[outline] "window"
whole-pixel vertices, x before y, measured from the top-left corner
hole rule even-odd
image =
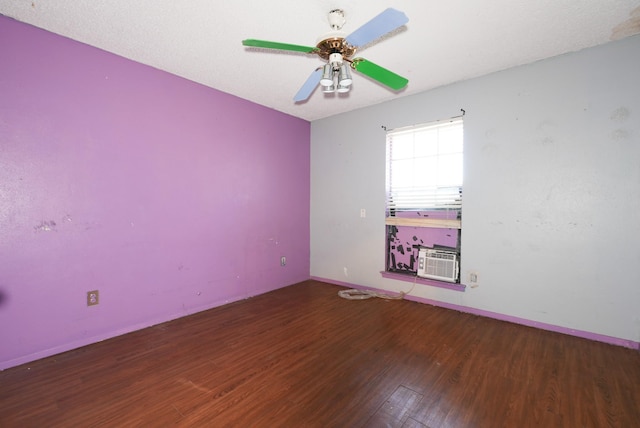
[[[443,123],[430,124],[395,130],[387,132],[387,206],[390,214],[400,211],[448,210],[460,210],[462,199],[461,195],[463,179],[463,134],[462,119],[453,119]]]
[[[420,270],[420,254],[422,249],[423,259],[426,250],[451,252],[455,261],[455,272],[446,281],[459,284],[459,273],[463,174],[463,122],[461,117],[434,123],[387,131],[386,184],[387,272],[409,274],[429,278],[440,278],[441,275],[430,275]]]

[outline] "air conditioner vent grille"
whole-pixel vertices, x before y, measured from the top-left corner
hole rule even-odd
[[[457,282],[459,273],[458,254],[450,251],[437,250],[428,248],[422,248],[419,250],[418,269],[417,275],[421,277],[451,282]]]

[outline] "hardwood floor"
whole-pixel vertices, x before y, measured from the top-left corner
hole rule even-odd
[[[373,299],[355,302],[337,297],[339,287],[309,280],[293,286],[0,372],[0,427],[158,427],[162,426],[205,427],[640,427],[640,352],[408,301]]]

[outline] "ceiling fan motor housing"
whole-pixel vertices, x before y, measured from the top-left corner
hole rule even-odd
[[[333,33],[324,36],[321,41],[320,40],[316,46],[318,49],[317,54],[322,58],[329,61],[332,54],[339,54],[344,58],[349,58],[355,54],[356,48],[348,44],[342,34],[336,35],[338,34]]]

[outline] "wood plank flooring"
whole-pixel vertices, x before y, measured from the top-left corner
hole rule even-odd
[[[373,299],[352,302],[338,297],[339,287],[313,280],[0,372],[0,427],[340,427],[640,427],[640,352],[408,301]]]

